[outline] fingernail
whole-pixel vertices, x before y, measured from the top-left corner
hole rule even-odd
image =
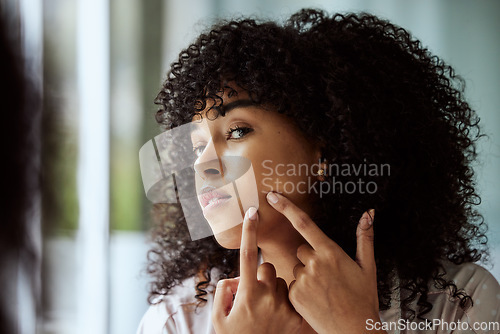
[[[253,221],[255,221],[257,218],[257,209],[254,207],[250,207],[247,212],[248,218]]]
[[[267,198],[268,202],[273,203],[271,204],[276,204],[278,202],[278,198],[276,194],[272,192],[270,192],[267,194]]]
[[[359,224],[362,228],[366,228],[370,227],[370,218],[368,212],[364,212],[359,222]]]
[[[368,222],[371,226],[373,223],[375,212],[375,210],[374,209],[370,209],[369,212],[369,222]]]
[[[369,229],[372,225],[373,221],[371,217],[373,213],[372,214],[372,210],[370,210],[364,212],[359,222],[359,224],[362,229]]]

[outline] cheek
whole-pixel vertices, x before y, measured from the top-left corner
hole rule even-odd
[[[291,199],[296,198],[308,197],[313,189],[312,185],[318,180],[314,174],[309,164],[301,163],[296,164],[292,163],[277,163],[275,164],[267,163],[263,166],[260,166],[260,169],[256,170],[256,177],[259,193],[267,194],[269,191],[273,191],[281,193],[285,195]]]
[[[265,160],[260,164],[254,167],[259,195],[259,201],[262,210],[267,209],[263,212],[271,219],[278,219],[281,215],[267,203],[266,196],[269,191],[275,191],[283,194],[296,205],[307,213],[312,214],[312,207],[311,202],[317,197],[318,181],[315,171],[315,167],[314,162],[308,163],[301,161],[293,161],[292,159],[286,160],[284,159],[280,162]]]

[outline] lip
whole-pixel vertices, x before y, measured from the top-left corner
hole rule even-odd
[[[199,200],[204,212],[210,210],[219,206],[228,201],[232,196],[220,190],[217,190],[213,187],[202,187],[202,193],[198,196]]]

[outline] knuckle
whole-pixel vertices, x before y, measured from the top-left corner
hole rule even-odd
[[[217,288],[223,289],[224,288],[228,286],[229,284],[229,280],[227,279],[222,279],[217,282]]]
[[[306,247],[308,246],[305,244],[300,245],[297,249],[297,256],[300,257],[304,255],[305,255]]]
[[[371,234],[366,235],[367,241],[369,241],[371,243],[375,242],[374,241],[374,235],[370,233]]]
[[[264,280],[266,278],[275,278],[276,276],[276,270],[274,266],[270,263],[266,262],[264,263],[262,263],[258,268],[258,274],[259,276],[263,276]]]
[[[266,305],[269,310],[274,310],[276,309],[278,305],[278,301],[277,300],[273,295],[269,294],[268,294],[264,300]]]
[[[298,304],[298,301],[301,299],[297,297],[299,292],[297,288],[298,287],[294,287],[290,289],[289,292],[288,296],[291,303],[294,305]]]
[[[256,260],[257,258],[257,251],[253,249],[245,249],[247,248],[240,250],[241,253],[244,258],[250,261]]]
[[[337,256],[337,252],[332,247],[330,248],[326,248],[324,251],[324,255],[325,253],[326,258],[331,259],[333,261],[335,260]]]
[[[308,215],[304,213],[299,213],[299,214],[296,221],[297,228],[300,230],[305,230],[309,227],[310,221],[310,219]]]
[[[277,311],[281,314],[285,315],[289,315],[291,310],[290,302],[286,296],[282,297],[284,298],[280,298]],[[286,320],[290,320],[292,319],[288,319]]]
[[[309,268],[313,273],[317,273],[320,270],[321,266],[319,259],[315,257],[314,257],[310,259],[308,263]]]
[[[260,265],[260,266],[262,269],[271,273],[276,273],[276,271],[274,265],[268,262],[265,262]]]
[[[245,223],[244,225],[243,223],[243,228],[245,231],[246,232],[252,232],[254,231],[256,227],[255,228],[255,224],[249,223]],[[245,216],[244,220],[248,221],[249,220],[248,217]]]
[[[284,199],[282,200],[277,203],[281,210],[284,211],[288,211],[290,208],[290,203],[286,200]]]
[[[363,242],[373,244],[374,240],[374,235],[370,233],[362,233],[358,238]]]
[[[302,265],[304,264],[300,263],[296,265],[295,265],[293,269],[293,276],[296,277],[299,275],[299,270],[304,266]]]

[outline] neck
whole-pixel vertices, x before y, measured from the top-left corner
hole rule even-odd
[[[298,246],[307,243],[302,236],[287,222],[286,223],[278,227],[278,229],[269,233],[267,238],[262,238],[259,242],[259,246],[263,261],[273,264],[276,270],[276,276],[284,279],[288,287],[295,278],[293,275],[293,268],[300,262],[296,255]],[[300,334],[316,333],[303,318]]]
[[[295,233],[291,234],[283,233],[281,238],[277,238],[275,233],[273,239],[266,242],[259,243],[263,260],[264,262],[268,262],[274,265],[277,277],[283,278],[289,287],[291,282],[295,279],[293,275],[293,269],[296,264],[300,263],[296,256],[297,248],[302,244],[307,242],[299,235]]]

